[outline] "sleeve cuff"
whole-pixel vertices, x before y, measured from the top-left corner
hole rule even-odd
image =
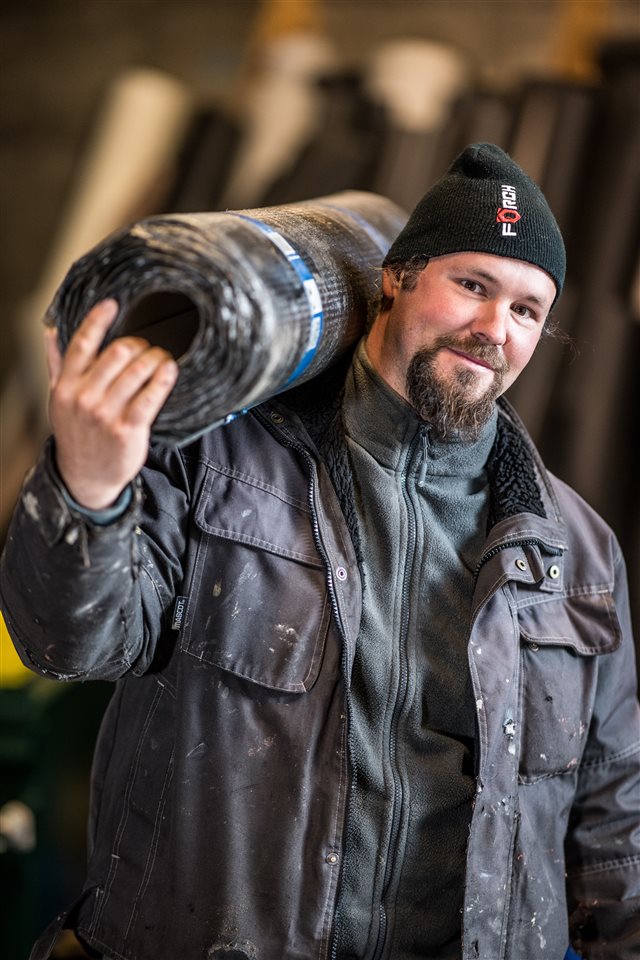
[[[63,484],[61,484],[61,492],[64,499],[68,506],[76,512],[80,514],[92,523],[99,526],[105,526],[111,524],[122,516],[126,511],[130,505],[132,500],[132,487],[130,483],[122,492],[114,504],[107,508],[100,510],[92,510],[83,506],[75,501]]]

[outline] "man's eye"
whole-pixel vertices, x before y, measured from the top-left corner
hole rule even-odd
[[[472,292],[480,292],[481,288],[481,284],[475,281],[467,279],[462,279],[460,282],[463,287],[468,290]]]
[[[527,306],[523,304],[515,304],[512,308],[513,312],[520,316],[520,317],[528,319],[528,318],[535,319],[535,317],[531,309]]]

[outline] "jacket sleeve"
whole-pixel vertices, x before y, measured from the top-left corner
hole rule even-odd
[[[622,630],[622,642],[616,651],[600,657],[597,687],[587,743],[578,775],[578,782],[566,844],[567,882],[572,943],[579,953],[590,960],[636,960],[640,955],[640,707],[637,694],[637,677],[625,565],[615,539],[612,548],[615,574],[614,595],[616,611]]]
[[[100,526],[72,507],[64,496],[53,458],[53,441],[49,439],[36,466],[26,478],[10,524],[0,563],[0,597],[4,619],[17,651],[25,665],[41,675],[62,680],[93,679],[116,679],[128,672],[143,673],[153,661],[161,637],[172,636],[165,631],[181,580],[190,498],[183,462],[177,449],[155,449],[135,485],[131,505],[112,523]]]

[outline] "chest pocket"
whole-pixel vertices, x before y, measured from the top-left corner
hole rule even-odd
[[[330,612],[323,565],[314,542],[311,514],[305,503],[248,477],[241,479],[210,469],[196,508],[195,523],[201,532],[181,641],[184,652],[258,685],[280,691],[302,694],[313,686],[321,665]]]
[[[580,763],[592,715],[600,660],[615,650],[621,642],[621,632],[610,593],[605,590],[558,597],[547,596],[534,602],[521,601],[518,612],[521,646],[520,778],[526,782],[573,771]]]

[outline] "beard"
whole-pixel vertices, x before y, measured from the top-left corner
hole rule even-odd
[[[450,334],[439,337],[434,346],[417,351],[409,365],[406,377],[406,387],[407,397],[422,419],[430,423],[437,436],[444,440],[454,438],[469,443],[475,441],[492,415],[496,399],[502,391],[502,386],[508,366],[498,348],[492,344],[483,344],[472,338],[459,339]],[[450,378],[438,377],[435,363],[437,354],[442,347],[451,347],[490,364],[494,370],[493,381],[481,396],[476,397],[477,375],[471,368],[460,369]]]

